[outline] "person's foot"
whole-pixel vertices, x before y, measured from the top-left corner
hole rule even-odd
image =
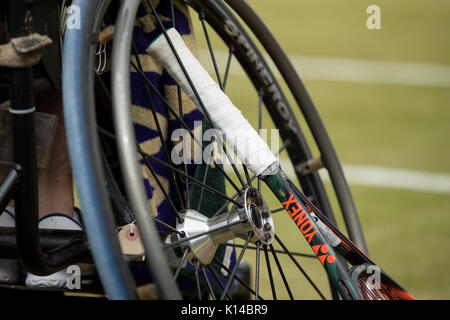
[[[79,230],[82,230],[82,226],[77,212],[75,210],[74,215],[75,219],[63,214],[54,214],[48,215],[39,220],[39,229]],[[71,275],[67,273],[65,269],[64,269],[47,276],[39,276],[29,273],[26,276],[25,284],[30,287],[62,288],[66,288],[67,280]],[[19,261],[16,259],[0,259],[0,283],[15,284],[19,282]],[[14,209],[8,207],[4,212],[0,214],[0,227],[15,227]]]
[[[53,274],[46,276],[40,276],[29,273],[27,274],[25,282],[26,286],[31,287],[56,288],[65,288],[67,284],[67,279],[72,275],[68,273],[63,269]],[[80,223],[74,219],[66,215],[60,214],[52,214],[44,217],[40,220],[39,225],[39,229],[48,229],[71,230],[82,230],[82,227]]]

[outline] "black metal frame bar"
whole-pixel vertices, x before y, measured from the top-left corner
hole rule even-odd
[[[48,251],[43,253],[38,226],[39,216],[36,145],[34,121],[35,117],[35,102],[33,88],[33,78],[32,67],[26,68],[9,68],[9,77],[10,112],[12,119],[13,130],[14,160],[10,171],[0,184],[0,211],[2,213],[11,200],[15,200],[15,250],[23,265],[29,272],[39,275],[47,275],[62,269],[67,266],[78,262],[88,253],[86,237],[82,234],[71,238]],[[25,36],[27,28],[26,14],[30,8],[25,0],[8,0],[6,12],[9,39]],[[11,241],[12,232],[7,233],[0,233],[0,255],[11,253],[13,250]],[[44,245],[45,250],[50,248]],[[48,243],[48,239],[43,242]]]
[[[73,230],[63,230],[43,229],[39,229],[38,235],[41,248],[42,251],[46,252],[45,256],[49,261],[54,261],[56,256],[63,255],[67,256],[65,251],[58,250],[54,251],[55,248],[71,246],[71,250],[76,249],[76,254],[73,254],[72,260],[76,260],[76,263],[93,263],[92,257],[89,250],[83,231]],[[2,258],[9,259],[15,259],[19,258],[19,252],[17,251],[16,240],[16,230],[12,227],[0,227],[0,246],[2,254]]]

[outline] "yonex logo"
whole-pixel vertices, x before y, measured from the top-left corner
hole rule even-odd
[[[296,223],[298,228],[304,236],[310,244],[312,240],[315,235],[316,235],[318,231],[315,227],[313,222],[311,220],[308,215],[298,201],[294,197],[291,192],[289,199],[281,203],[289,214],[294,222]]]
[[[332,254],[328,254],[328,253],[330,249],[328,245],[324,244],[325,245],[316,245],[312,246],[312,248],[316,255],[319,259],[323,266],[325,263],[325,261],[330,264],[332,264],[336,261],[336,257]]]

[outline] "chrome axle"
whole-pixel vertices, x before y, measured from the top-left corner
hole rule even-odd
[[[181,233],[176,233],[167,238],[166,244],[174,243],[180,243],[176,246],[184,252],[187,248],[189,251],[187,258],[190,261],[196,260],[201,264],[206,265],[210,264],[217,250],[218,246],[236,238],[247,239],[249,232],[253,233],[250,242],[255,243],[259,242],[263,245],[268,245],[272,243],[274,236],[274,226],[271,213],[267,204],[258,191],[253,188],[247,188],[243,194],[236,200],[243,205],[241,207],[234,205],[230,211],[210,218],[194,210],[189,209],[181,212],[182,223],[177,223],[176,229]]]

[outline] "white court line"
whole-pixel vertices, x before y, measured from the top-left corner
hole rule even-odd
[[[446,194],[450,194],[450,174],[440,173],[429,173],[418,171],[392,168],[375,166],[368,166],[344,164],[343,168],[346,179],[349,184],[376,187],[380,187],[428,192]],[[289,176],[294,176],[294,171],[291,165],[283,164],[286,161],[281,161],[281,166]],[[325,181],[330,181],[327,171],[323,169],[319,171],[321,178]]]
[[[450,88],[450,65],[415,62],[399,62],[365,59],[329,57],[317,57],[289,54],[290,60],[302,79],[307,80],[335,81],[407,85]],[[214,54],[220,65],[224,67],[226,64],[228,53],[224,50],[215,50]],[[244,74],[243,70],[239,67],[237,63],[233,63],[230,69],[230,73],[236,75],[240,75]],[[208,50],[199,49],[200,61],[206,61],[210,60]],[[213,71],[209,61],[208,63],[204,64],[209,71]],[[266,56],[266,61],[271,61]]]
[[[362,185],[394,188],[411,190],[438,193],[450,194],[450,174],[444,174],[428,173],[417,171],[379,167],[344,165],[343,167],[345,175],[350,183]]]
[[[363,59],[324,57],[309,57],[294,55],[289,55],[293,64],[300,76],[307,80],[318,80],[371,83],[440,87],[450,88],[450,66],[446,65],[420,63],[416,62],[395,62]]]

